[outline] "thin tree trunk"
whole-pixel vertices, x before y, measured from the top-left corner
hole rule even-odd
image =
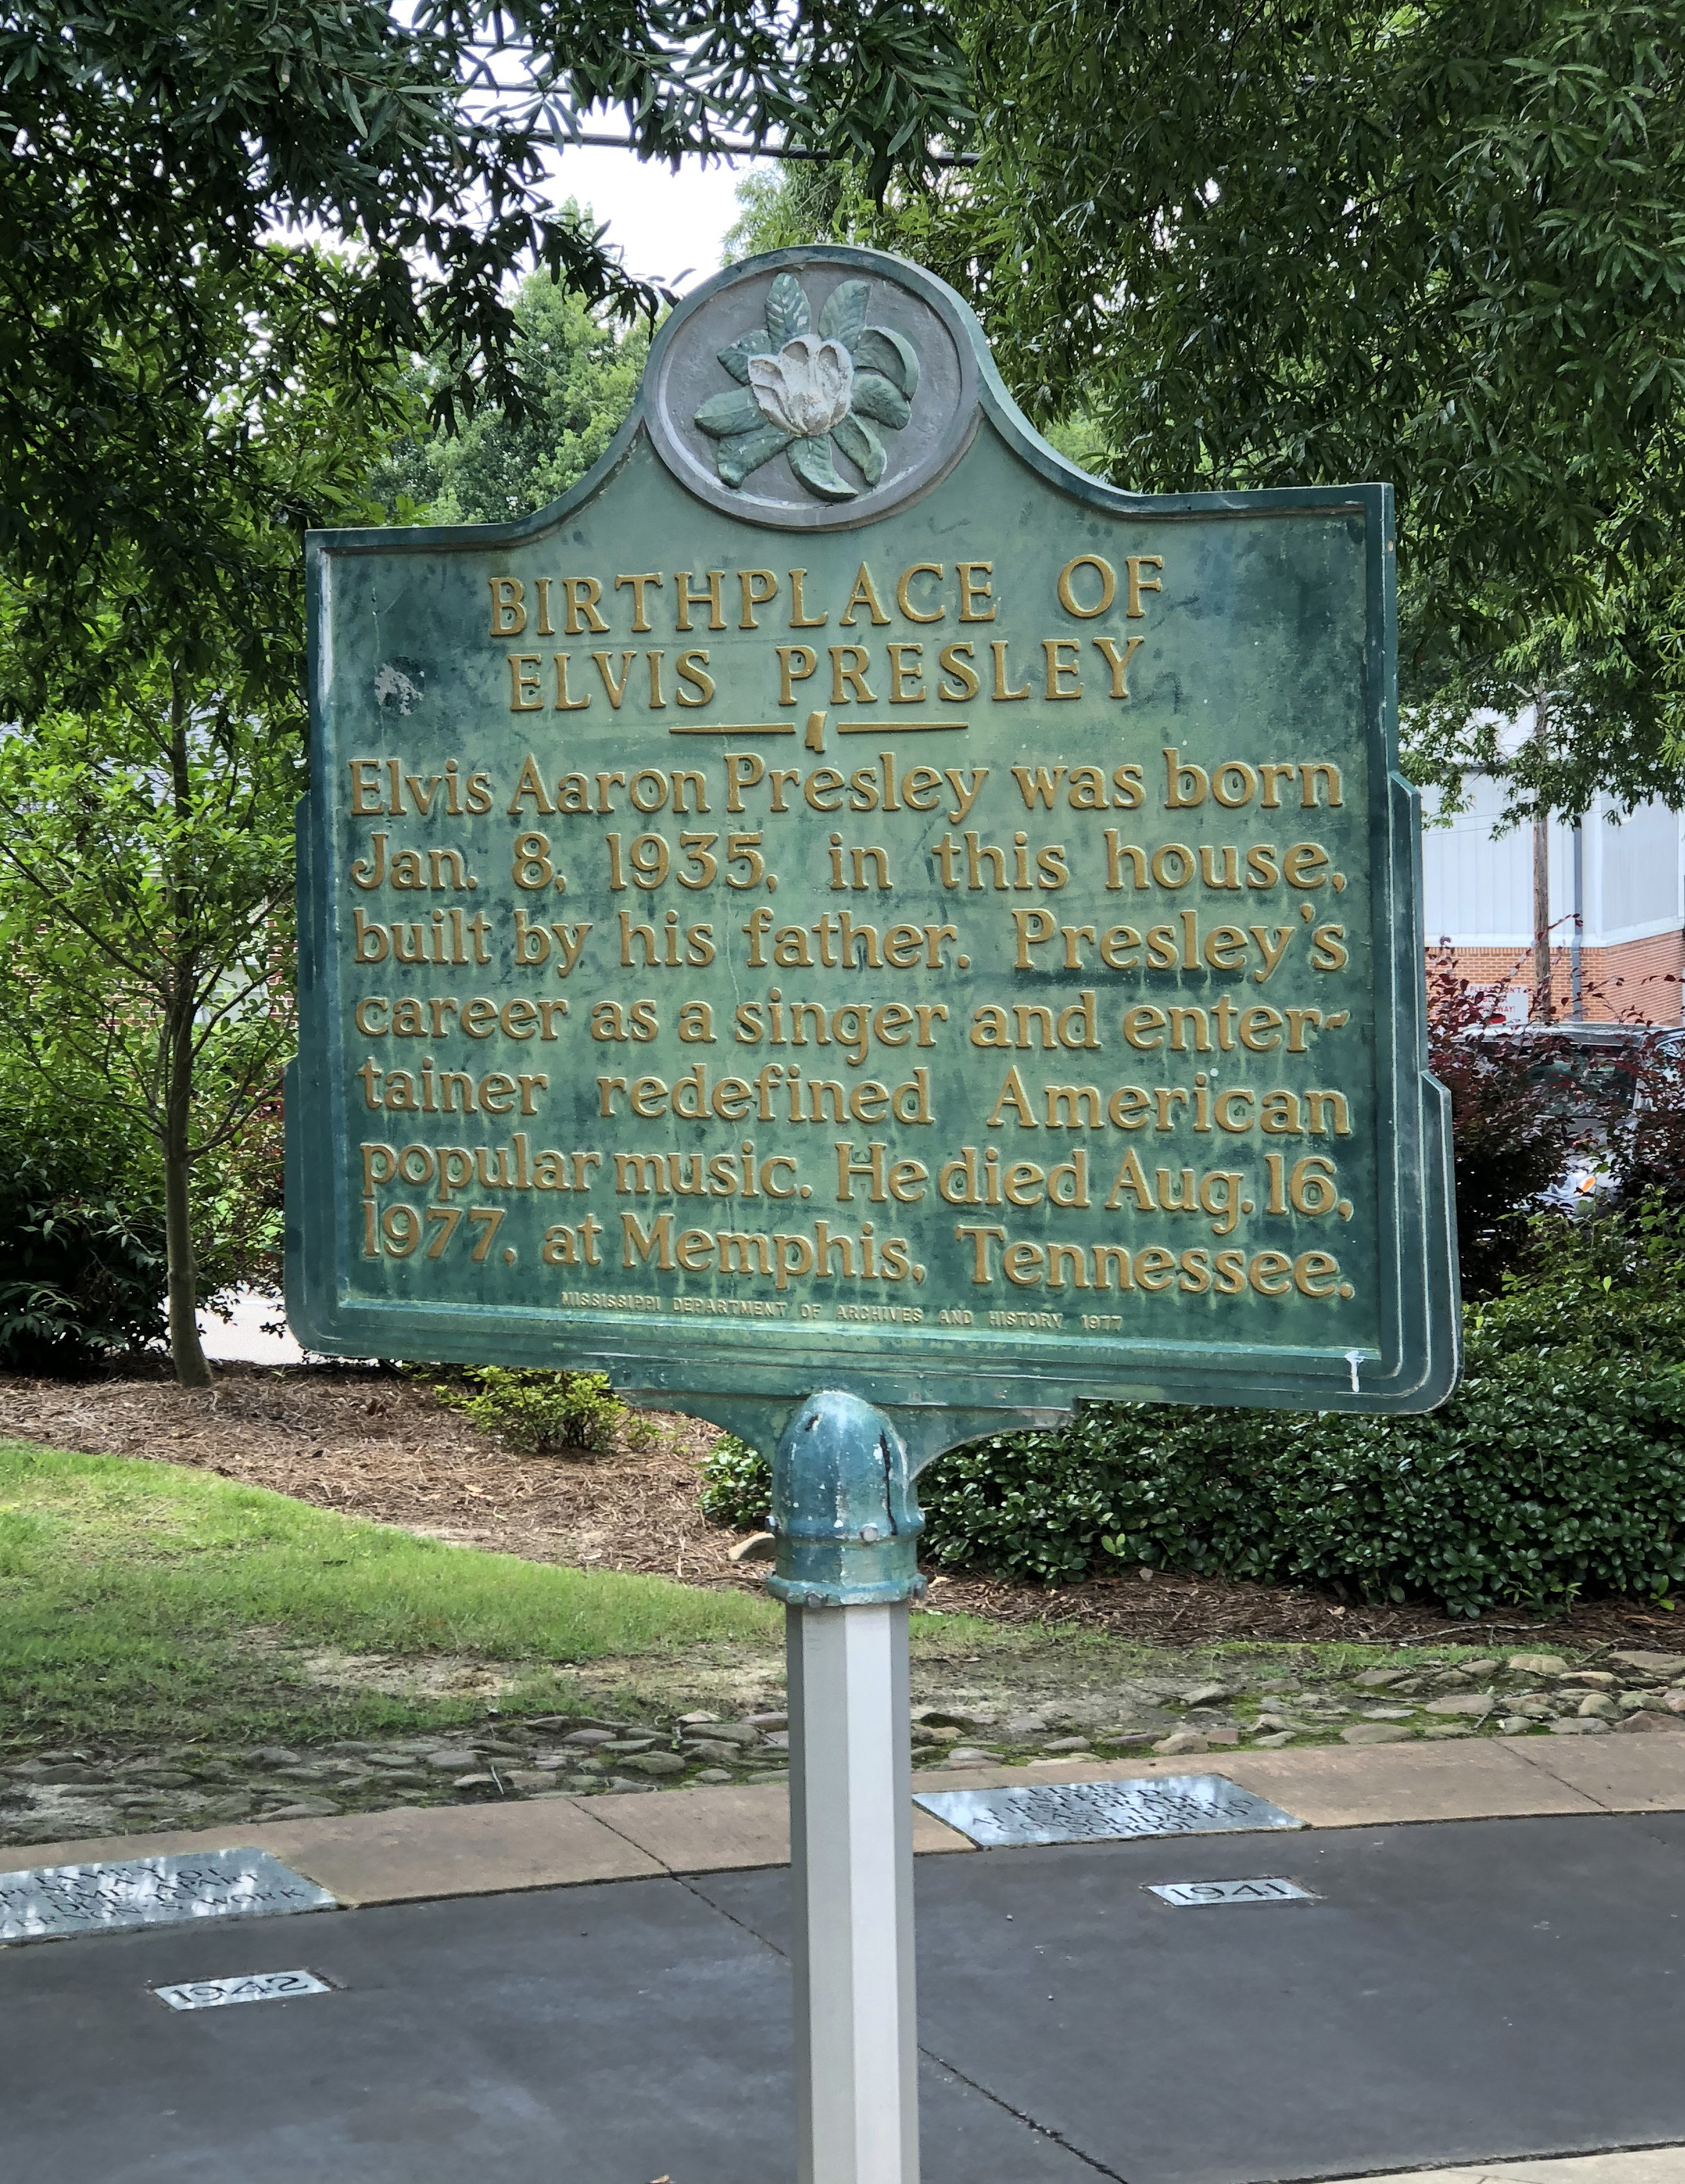
[[[1532,894],[1533,957],[1533,1015],[1540,1021],[1551,1022],[1554,1016],[1552,970],[1549,871],[1550,812],[1541,805],[1533,822]],[[1543,758],[1548,726],[1548,700],[1542,692],[1536,697],[1534,741]]]
[[[191,1024],[176,1040],[177,1053],[171,1064],[171,1081],[164,1152],[166,1227],[168,1318],[170,1351],[180,1386],[198,1390],[213,1384],[197,1325],[197,1279],[192,1231],[187,1146],[191,1095],[191,1056],[183,1065],[179,1052],[191,1037]]]
[[[165,1127],[163,1148],[165,1171],[168,1321],[171,1354],[179,1385],[202,1390],[213,1383],[197,1327],[197,1284],[189,1186],[193,1085],[193,1004],[196,967],[192,939],[193,909],[190,889],[177,872],[172,881],[175,958],[170,972],[165,1038]],[[185,709],[177,689],[173,696],[171,718],[172,793],[177,818],[185,824],[192,822],[192,806]]]

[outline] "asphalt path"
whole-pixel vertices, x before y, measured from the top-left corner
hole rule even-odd
[[[918,1862],[924,2184],[1254,2184],[1685,2141],[1685,1814],[1483,1821],[1004,1850]],[[792,2176],[787,1871],[762,1869],[98,1936],[0,1950],[0,2173],[73,2184],[476,2184],[489,2172],[563,2184],[784,2184]],[[333,1983],[329,1994],[176,2014],[149,1991],[162,1984],[300,1966]],[[1151,1882],[1280,1875],[1301,1882],[1315,1901],[1172,1908],[1145,1892]]]

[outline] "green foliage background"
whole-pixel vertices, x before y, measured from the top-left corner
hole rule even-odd
[[[7,1070],[5,1050],[0,1046],[0,1140],[8,1156],[0,1173],[0,1369],[74,1373],[92,1364],[106,1349],[126,1349],[154,1339],[163,1331],[164,1236],[157,1160],[118,1117],[53,1094],[36,1079]]]
[[[793,164],[778,184],[748,182],[734,249],[829,238],[894,248],[948,279],[977,309],[1013,393],[1042,428],[1085,412],[1119,483],[1157,493],[1387,479],[1398,492],[1402,678],[1415,772],[1458,792],[1465,771],[1493,765],[1510,785],[1510,815],[1583,811],[1593,794],[1685,796],[1685,146],[1681,14],[1661,0],[1504,0],[1474,16],[1442,1],[1400,10],[1381,0],[1007,0],[952,16],[969,70],[971,164],[874,192],[857,167],[819,182]],[[1497,748],[1487,708],[1513,716],[1538,705],[1543,716],[1520,747]]]
[[[482,408],[454,436],[426,425],[426,409],[436,395],[441,374],[437,368],[417,366],[410,382],[417,405],[416,427],[400,438],[375,472],[373,491],[395,520],[442,522],[506,522],[556,499],[600,457],[632,406],[647,353],[650,329],[642,320],[628,328],[610,320],[544,274],[525,278],[512,298],[512,357],[526,393],[521,411]],[[568,214],[589,226],[591,215],[569,203]]]

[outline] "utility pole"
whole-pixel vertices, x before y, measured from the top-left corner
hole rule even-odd
[[[1572,834],[1573,916],[1571,959],[1571,1016],[1575,1022],[1584,1021],[1584,1004],[1582,983],[1584,854],[1583,822],[1576,822]]]
[[[1550,811],[1542,804],[1536,811],[1533,824],[1533,939],[1532,1014],[1535,1020],[1548,1022],[1554,1018],[1551,956],[1551,913],[1549,874]],[[1542,690],[1536,694],[1533,743],[1542,761],[1544,756],[1548,723],[1548,699]]]

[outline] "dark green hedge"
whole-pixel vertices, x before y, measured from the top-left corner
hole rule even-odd
[[[1462,1613],[1494,1603],[1547,1604],[1602,1592],[1661,1598],[1685,1581],[1685,1233],[1676,1220],[1551,1222],[1542,1235],[1535,1273],[1465,1317],[1469,1368],[1457,1395],[1435,1414],[1394,1419],[1150,1407],[1095,1407],[1063,1431],[997,1435],[945,1457],[919,1478],[929,1559],[1044,1582],[1073,1580],[1109,1564],[1146,1564],[1278,1583],[1346,1585],[1372,1599],[1430,1598]],[[765,1467],[738,1443],[710,1467],[711,1514],[756,1522],[765,1513]]]
[[[72,1374],[91,1368],[105,1352],[136,1347],[160,1337],[164,1330],[165,1258],[161,1217],[134,1187],[136,1162],[120,1130],[105,1127],[103,1117],[38,1102],[31,1106],[0,1097],[0,1370]]]

